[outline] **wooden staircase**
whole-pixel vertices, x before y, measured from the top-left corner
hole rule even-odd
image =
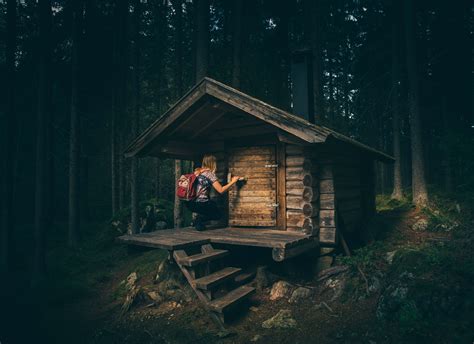
[[[200,253],[188,255],[185,250],[177,250],[173,251],[173,255],[174,259],[199,299],[210,312],[214,319],[223,325],[226,315],[239,304],[255,292],[255,288],[245,285],[237,286],[236,278],[241,273],[241,269],[233,267],[223,267],[223,263],[222,259],[228,255],[230,251],[214,249],[211,244],[205,244],[200,247]]]

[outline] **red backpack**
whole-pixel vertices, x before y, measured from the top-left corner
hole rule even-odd
[[[198,196],[196,191],[197,187],[196,187],[198,182],[197,178],[199,174],[193,173],[188,174],[184,174],[178,179],[177,184],[176,194],[179,199],[185,201],[192,201]]]

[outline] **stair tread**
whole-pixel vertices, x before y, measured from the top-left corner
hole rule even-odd
[[[208,307],[209,306],[211,310],[221,313],[225,312],[225,309],[243,299],[251,295],[255,290],[255,288],[245,285],[243,285],[231,291],[227,294],[208,303]]]
[[[207,262],[226,256],[229,252],[230,251],[224,250],[214,250],[214,251],[207,253],[201,253],[190,256],[184,257],[180,259],[179,258],[179,263],[185,266],[191,267]]]
[[[207,290],[233,277],[242,270],[239,268],[231,267],[227,267],[221,270],[220,270],[208,275],[195,280],[194,282],[197,288]]]

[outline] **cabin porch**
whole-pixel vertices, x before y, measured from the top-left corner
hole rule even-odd
[[[297,232],[292,232],[279,230],[256,228],[238,228],[232,227],[213,229],[199,232],[192,228],[186,228],[162,230],[153,232],[122,236],[117,239],[121,242],[132,245],[163,249],[170,251],[181,250],[193,246],[209,244],[220,244],[246,246],[268,248],[272,248],[272,256],[274,260],[279,262],[295,256],[317,247],[318,243],[317,239],[313,236]]]

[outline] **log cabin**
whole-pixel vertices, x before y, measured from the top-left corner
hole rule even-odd
[[[208,263],[229,252],[213,248],[212,244],[248,246],[271,248],[273,259],[279,262],[322,246],[333,246],[338,244],[339,233],[357,233],[375,211],[375,188],[374,161],[391,162],[392,157],[325,127],[312,123],[303,117],[284,111],[210,78],[204,78],[130,144],[124,153],[126,157],[155,157],[197,161],[207,152],[217,157],[217,175],[223,184],[230,175],[244,176],[246,180],[238,183],[226,196],[215,197],[226,216],[211,230],[199,232],[190,228],[166,230],[119,237],[123,243],[159,248],[169,250],[198,296],[208,308],[218,314],[223,314],[224,309],[251,294],[254,289],[243,285],[224,297],[215,299],[210,291],[212,286],[238,274],[239,268],[228,268],[198,277],[193,267],[202,263]],[[197,253],[191,250],[200,246]]]

